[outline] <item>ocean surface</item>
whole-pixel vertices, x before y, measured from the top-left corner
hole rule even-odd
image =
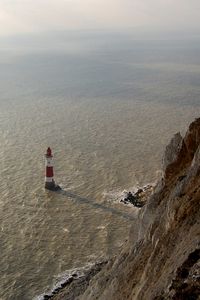
[[[32,38],[19,38],[14,41],[0,40],[0,277],[0,300],[27,300],[35,298],[51,288],[69,270],[83,267],[103,258],[117,254],[128,235],[130,226],[133,225],[138,210],[119,203],[123,190],[130,190],[158,180],[162,164],[162,156],[166,145],[174,133],[181,131],[182,135],[191,121],[200,115],[200,42],[194,39],[186,40],[138,40],[129,35],[113,35],[108,36],[89,34],[85,36],[80,33],[67,35],[62,34],[54,38]],[[52,146],[55,169],[55,180],[64,190],[59,193],[48,192],[44,188],[44,155],[48,146]]]

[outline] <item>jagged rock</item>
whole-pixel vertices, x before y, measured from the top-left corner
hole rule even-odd
[[[163,165],[164,171],[165,171],[167,167],[177,161],[178,157],[179,154],[182,147],[183,139],[180,133],[181,132],[179,132],[175,134],[168,145],[167,144],[166,148],[163,161]]]
[[[151,185],[146,185],[148,186],[144,186],[144,189],[140,188],[134,193],[130,192],[126,192],[124,198],[119,201],[125,204],[129,204],[129,203],[135,206],[136,207],[140,208],[144,206],[146,204],[147,200],[150,196],[151,195],[153,190],[153,186]]]
[[[62,300],[60,299],[67,300],[73,300],[78,299],[78,296],[83,293],[88,286],[91,279],[93,277],[109,262],[106,259],[105,261],[99,262],[94,265],[89,269],[85,271],[85,272],[81,277],[77,276],[76,278],[71,277],[67,279],[67,281],[61,285],[60,291],[54,293],[54,291],[50,297],[53,300]],[[73,274],[76,275],[78,274]]]
[[[47,300],[51,298],[51,296],[49,295],[44,295],[43,298],[45,300]]]
[[[143,193],[143,189],[139,188],[141,189],[137,189],[139,190],[134,194],[138,195],[142,193]]]
[[[184,173],[184,169],[188,167],[188,166],[191,162],[196,152],[200,142],[200,117],[193,122],[191,123],[187,132],[183,140],[179,132],[174,136],[169,144],[166,148],[164,157],[163,161],[164,177],[166,181],[172,177],[176,178],[175,177],[180,171]]]
[[[141,194],[137,191],[136,193],[127,192],[125,197],[122,200],[121,198],[121,202],[125,203],[123,204],[127,204],[129,203],[137,207],[142,207],[144,205],[140,200],[139,194]],[[144,191],[142,190],[140,189],[140,191]]]
[[[188,158],[190,161],[192,160],[197,149],[200,143],[200,117],[193,122],[191,123],[184,139],[184,141],[187,151]]]

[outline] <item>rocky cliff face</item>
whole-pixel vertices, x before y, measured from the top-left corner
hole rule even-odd
[[[90,282],[89,286],[84,293],[78,299],[87,300],[91,299],[114,300],[136,299],[140,300],[183,299],[200,299],[200,202],[200,119],[197,119],[190,125],[185,137],[181,137],[180,133],[176,134],[167,147],[163,161],[163,177],[158,184],[154,193],[151,197],[148,202],[140,211],[138,219],[133,225],[130,233],[130,237],[124,246],[119,256],[108,263]]]

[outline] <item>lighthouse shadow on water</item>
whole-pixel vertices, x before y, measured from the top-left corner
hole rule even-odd
[[[120,217],[125,218],[123,219],[135,220],[135,217],[121,211],[113,207],[109,207],[101,203],[99,203],[95,202],[95,200],[83,197],[76,194],[70,191],[65,191],[67,190],[60,189],[59,195],[60,194],[68,198],[70,198],[76,201],[80,204],[86,204],[95,209],[99,209],[104,211],[107,213],[111,213]]]
[[[134,217],[127,214],[112,207],[109,207],[103,204],[95,202],[94,200],[83,197],[77,195],[72,192],[64,190],[58,185],[56,184],[54,179],[53,162],[53,158],[52,151],[50,147],[49,146],[45,155],[45,165],[46,169],[45,182],[45,189],[52,191],[57,191],[62,195],[68,198],[70,198],[79,202],[79,204],[87,204],[91,206],[96,209],[100,209],[106,211],[104,212],[111,213],[117,215],[126,219],[134,220]]]

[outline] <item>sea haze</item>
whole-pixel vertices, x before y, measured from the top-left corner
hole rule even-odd
[[[160,175],[163,150],[173,134],[179,131],[184,132],[190,122],[200,114],[200,39],[193,37],[187,38],[178,36],[166,39],[160,36],[142,37],[129,33],[78,32],[46,34],[38,36],[22,36],[0,39],[0,203],[1,237],[0,252],[1,269],[0,296],[2,300],[14,299],[27,300],[39,295],[55,283],[57,276],[70,269],[81,267],[101,258],[116,254],[127,237],[130,226],[134,221],[137,211],[118,202],[124,189],[130,190],[150,182],[155,182]],[[47,146],[51,146],[54,154],[56,180],[65,190],[58,194],[44,191],[44,156]]]

